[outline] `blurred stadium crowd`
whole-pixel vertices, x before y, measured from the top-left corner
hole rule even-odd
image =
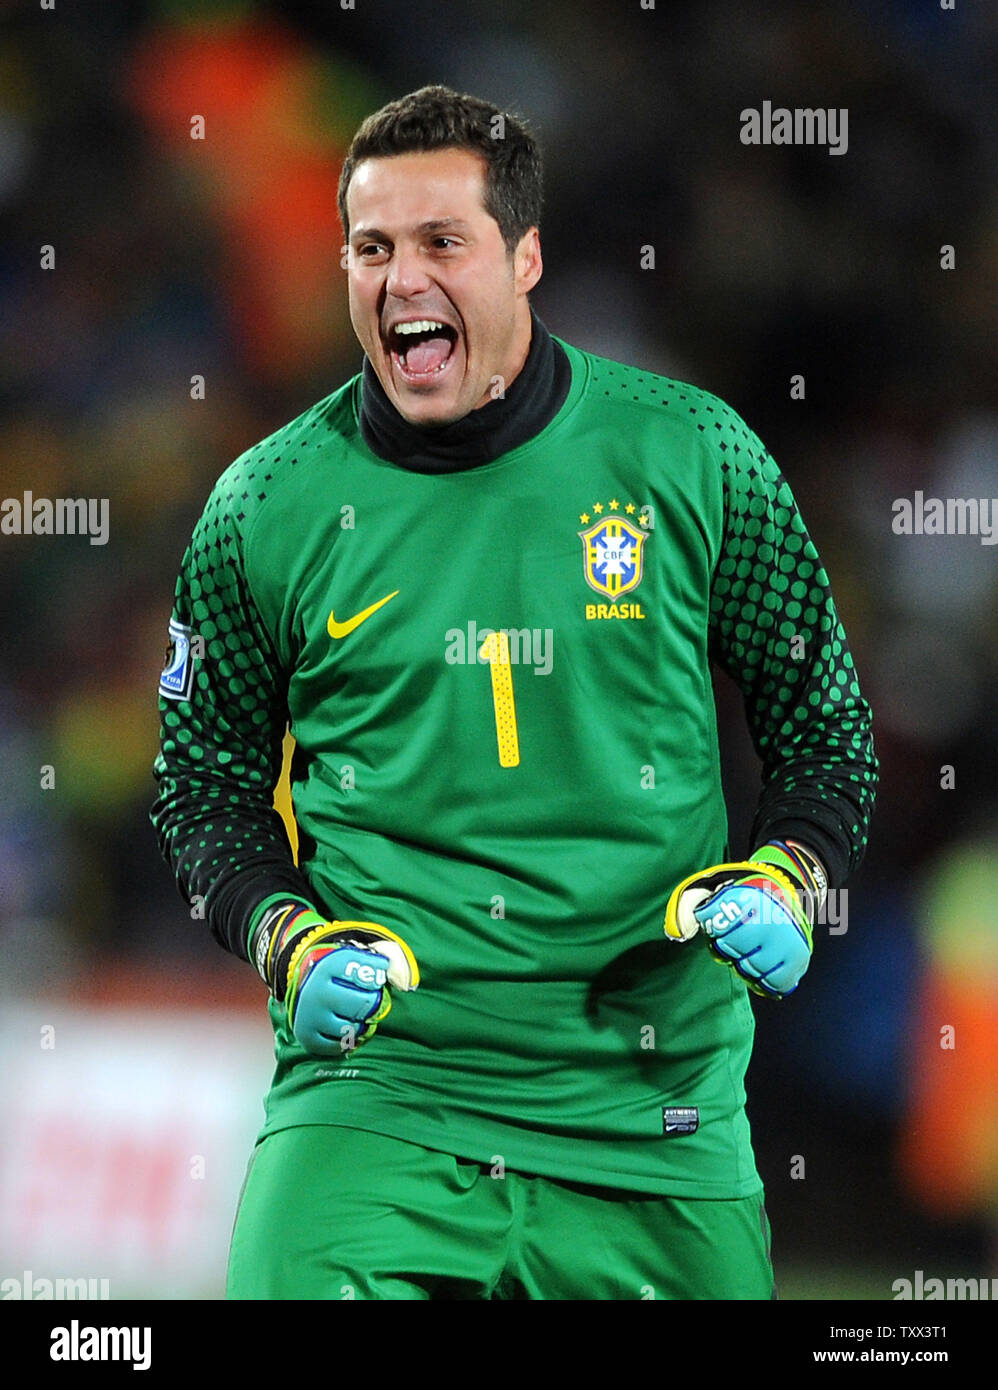
[[[40,9],[5,5],[0,53],[0,496],[108,497],[111,538],[0,536],[0,767],[0,937],[5,991],[62,986],[134,963],[177,974],[215,972],[222,990],[252,986],[248,968],[229,961],[180,902],[147,823],[158,729],[156,690],[177,566],[213,480],[235,456],[341,384],[361,363],[347,315],[335,197],[339,163],[358,120],[387,99],[434,80],[510,105],[536,125],[546,153],[545,275],[533,302],[551,331],[583,347],[702,385],[730,402],[762,436],[789,478],[830,575],[874,718],[883,783],[867,863],[850,885],[847,932],[819,934],[815,964],[797,1000],[761,1016],[749,1103],[772,1206],[784,1205],[784,1238],[825,1250],[865,1229],[871,1246],[904,1251],[904,1223],[921,1222],[928,1248],[981,1254],[998,1204],[998,615],[998,551],[974,536],[895,536],[891,501],[913,495],[998,499],[998,236],[996,10],[967,4],[952,12],[899,0],[641,5],[620,0],[415,7],[392,0],[336,5],[162,2]],[[849,151],[743,146],[739,112],[762,103],[849,108]],[[742,851],[759,778],[733,687],[719,686],[734,848]],[[790,1155],[825,1153],[823,1214],[786,1180]],[[967,1027],[965,1052],[939,1049],[936,1019]],[[792,375],[805,376],[805,400],[790,399]],[[55,268],[39,269],[40,247],[55,247]],[[955,247],[955,270],[940,269],[942,245]],[[192,115],[205,116],[205,139],[190,139]],[[42,765],[55,768],[55,788],[39,790]]]

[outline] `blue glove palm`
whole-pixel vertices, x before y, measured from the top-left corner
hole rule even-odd
[[[721,864],[688,877],[673,890],[666,910],[665,931],[669,940],[686,941],[702,929],[714,958],[734,969],[756,993],[779,999],[794,991],[809,966],[812,949],[811,913],[815,911],[825,883],[820,865],[781,843],[770,843],[757,852],[749,861]]]
[[[387,988],[389,959],[371,948],[355,947],[344,942],[313,947],[299,967],[297,987],[288,1002],[288,1017],[296,1040],[313,1056],[331,1056],[350,1049],[371,1035],[392,1006]]]
[[[810,962],[812,947],[810,926],[791,911],[779,890],[767,875],[744,880],[721,889],[693,910],[693,915],[707,935],[712,952],[725,963],[731,964],[753,989],[772,997],[783,997],[796,989]]]

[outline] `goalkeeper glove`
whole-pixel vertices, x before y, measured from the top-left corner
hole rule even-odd
[[[289,1026],[301,1046],[313,1056],[332,1056],[368,1041],[392,1007],[388,985],[406,992],[418,988],[420,971],[410,948],[401,938],[379,924],[365,921],[329,921],[300,903],[284,904],[267,910],[253,934],[252,954],[259,970],[277,1000],[285,1005]]]
[[[812,928],[827,892],[827,879],[819,862],[794,842],[768,842],[747,861],[718,865],[690,876],[675,888],[666,907],[665,934],[672,941],[688,941],[702,926],[714,958],[732,967],[756,993],[779,999],[794,991],[808,967],[813,947]]]

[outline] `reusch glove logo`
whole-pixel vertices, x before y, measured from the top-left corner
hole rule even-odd
[[[343,973],[345,979],[356,979],[358,983],[368,986],[383,987],[387,982],[387,970],[379,967],[351,960],[346,966]]]

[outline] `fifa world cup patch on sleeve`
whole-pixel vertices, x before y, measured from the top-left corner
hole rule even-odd
[[[159,684],[159,693],[167,699],[189,700],[193,681],[193,663],[191,653],[192,629],[171,618],[169,626],[169,638],[164,665]]]
[[[699,1111],[697,1107],[663,1107],[663,1132],[665,1136],[686,1135],[695,1133],[699,1125]]]

